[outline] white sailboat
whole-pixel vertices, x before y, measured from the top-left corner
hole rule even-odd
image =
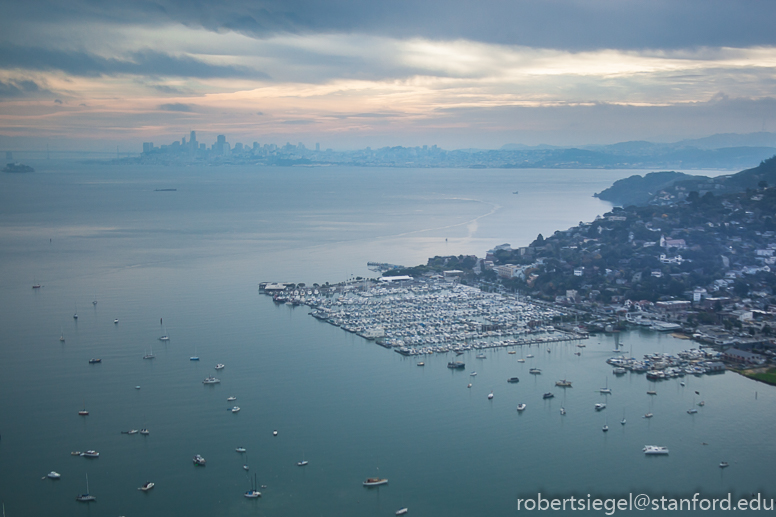
[[[603,394],[610,394],[612,393],[610,388],[608,388],[608,376],[605,380],[606,382],[605,387],[599,389],[599,392]]]
[[[254,479],[251,486],[251,490],[245,492],[244,495],[247,498],[257,498],[261,496],[261,494],[257,489],[258,487],[256,478],[256,474],[254,474]]]
[[[158,338],[159,340],[165,342],[170,340],[166,327],[164,327],[164,334]]]
[[[77,496],[76,500],[80,502],[89,502],[96,501],[96,497],[91,495],[90,496],[89,489],[88,478],[88,474],[86,474],[86,484],[87,488],[86,493]]]
[[[197,346],[195,342],[195,351],[194,355],[190,357],[190,361],[199,361],[199,357],[197,353]]]
[[[155,354],[154,356],[152,349],[152,345],[150,348],[150,353],[146,353],[143,357],[143,359],[151,359],[155,358]]]
[[[59,340],[59,341],[64,343],[65,341],[64,333],[62,327],[61,332],[61,334]]]

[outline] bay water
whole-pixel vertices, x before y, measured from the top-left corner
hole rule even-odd
[[[307,307],[278,306],[256,289],[260,281],[323,283],[376,275],[365,268],[368,260],[416,266],[434,255],[483,254],[497,244],[527,245],[540,233],[547,236],[607,212],[611,206],[590,196],[634,171],[375,169],[354,168],[146,167],[39,162],[35,173],[0,175],[0,493],[7,515],[116,516],[389,515],[406,506],[414,516],[515,515],[518,497],[623,496],[630,492],[674,496],[772,493],[776,389],[729,373],[649,384],[643,375],[614,376],[605,361],[617,343],[634,356],[657,352],[674,353],[693,345],[669,336],[640,331],[592,337],[581,350],[574,343],[487,352],[487,360],[465,353],[466,371],[449,371],[445,354],[425,357],[425,366],[309,316]],[[647,444],[669,446],[668,457],[645,457],[641,450]],[[390,484],[376,489],[362,488],[364,478],[386,476]],[[74,497],[86,490],[86,474],[96,504],[77,503]],[[244,499],[255,473],[263,497]],[[70,456],[70,451],[99,450],[99,459]],[[53,469],[63,475],[59,482],[40,478]],[[120,434],[141,427],[150,430],[149,436]],[[555,388],[555,380],[571,379],[574,388]],[[157,483],[147,494],[136,490],[147,480]],[[195,453],[206,457],[207,467],[192,465]],[[702,399],[706,404],[693,416],[685,412]],[[201,384],[211,374],[222,380],[215,386]],[[592,409],[600,401],[609,405],[602,413]],[[604,384],[613,389],[610,396],[597,392]],[[533,366],[543,369],[540,376],[527,375]]]

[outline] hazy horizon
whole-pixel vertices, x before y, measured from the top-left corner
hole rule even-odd
[[[388,5],[339,0],[322,2],[261,0],[204,1],[193,4],[164,1],[130,0],[119,5],[41,0],[22,3],[3,0],[0,46],[0,138],[15,148],[41,148],[136,151],[144,141],[167,143],[196,129],[203,142],[222,133],[234,142],[295,143],[347,150],[367,147],[435,145],[447,149],[475,148],[496,149],[506,144],[572,146],[606,144],[635,140],[670,142],[722,133],[750,133],[776,129],[776,42],[770,25],[776,11],[774,3],[687,0],[678,2],[592,0],[453,2],[430,0],[417,4],[401,0]]]

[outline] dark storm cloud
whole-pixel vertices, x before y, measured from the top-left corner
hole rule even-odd
[[[10,43],[0,43],[0,69],[59,70],[72,75],[94,77],[105,75],[128,74],[203,78],[228,77],[268,78],[267,74],[242,67],[215,65],[211,65],[189,57],[177,57],[164,53],[149,50],[131,53],[128,60],[108,58],[84,52],[64,51],[15,45]]]
[[[7,81],[9,82],[0,81],[0,98],[26,97],[33,96],[37,96],[43,94],[50,94],[51,92],[45,89],[41,88],[38,84],[33,81],[27,80],[23,80],[19,81]]]
[[[107,23],[147,25],[177,23],[219,32],[233,31],[257,37],[265,37],[279,33],[361,33],[403,38],[418,37],[447,40],[456,39],[574,50],[605,48],[627,49],[773,45],[776,41],[772,27],[776,14],[776,3],[771,0],[425,0],[395,0],[387,2],[366,2],[361,0],[202,0],[195,2],[184,0],[130,0],[123,2],[93,2],[88,0],[15,2],[4,0],[6,17],[31,21],[42,19],[64,22],[78,20],[103,21]]]

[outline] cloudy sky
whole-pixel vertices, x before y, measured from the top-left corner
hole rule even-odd
[[[359,0],[131,0],[104,2],[96,0],[0,0],[0,145],[8,148],[59,147],[140,149],[140,142],[167,143],[197,129],[200,141],[211,143],[220,132],[231,142],[284,143],[288,141],[338,149],[435,144],[448,149],[470,147],[497,148],[507,143],[573,145],[631,140],[673,141],[727,132],[776,131],[776,0],[759,0]]]

